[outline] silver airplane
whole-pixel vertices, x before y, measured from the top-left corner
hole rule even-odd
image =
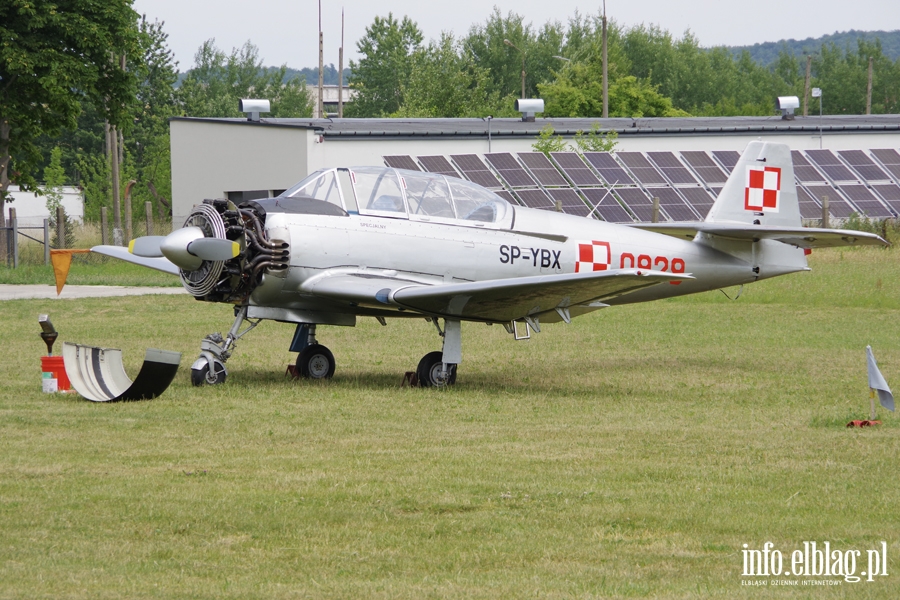
[[[515,206],[491,192],[468,181],[442,175],[380,167],[335,168],[319,170],[279,196],[236,204],[226,200],[207,200],[193,208],[183,227],[166,236],[136,238],[128,248],[101,245],[91,250],[180,276],[185,289],[197,299],[234,305],[235,318],[228,335],[212,334],[201,342],[201,356],[191,365],[194,385],[223,383],[235,342],[264,319],[297,324],[290,350],[298,353],[294,373],[307,378],[331,378],[335,370],[335,356],[316,338],[318,325],[354,326],[358,317],[374,317],[384,326],[388,317],[425,318],[433,323],[442,339],[442,349],[423,356],[415,372],[420,386],[453,385],[462,359],[461,322],[497,323],[518,339],[540,331],[545,324],[562,322],[611,305],[649,301],[739,285],[808,269],[806,255],[814,247],[888,244],[879,236],[866,232],[802,227],[790,152],[785,144],[750,142],[704,222],[620,225],[549,211]]]

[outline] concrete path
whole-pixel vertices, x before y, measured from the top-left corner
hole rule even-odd
[[[181,287],[148,287],[126,286],[100,286],[66,285],[58,297],[55,285],[16,285],[0,284],[0,300],[31,299],[67,299],[101,297],[127,296],[161,294],[183,294],[187,292]]]

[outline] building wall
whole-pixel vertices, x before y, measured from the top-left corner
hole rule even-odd
[[[290,187],[308,174],[307,160],[308,147],[312,142],[312,131],[307,129],[275,126],[246,126],[241,123],[177,120],[170,121],[171,132],[172,187],[173,203],[173,227],[180,227],[194,205],[205,199],[227,197],[228,192],[251,190],[278,190]]]

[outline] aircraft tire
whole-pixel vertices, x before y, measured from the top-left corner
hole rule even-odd
[[[191,379],[192,385],[198,387],[205,384],[214,385],[222,384],[226,381],[227,373],[223,364],[219,363],[214,372],[214,376],[210,376],[210,364],[206,363],[201,369],[191,369]]]
[[[296,365],[300,377],[312,379],[329,379],[333,377],[335,371],[336,365],[334,357],[331,351],[323,345],[319,344],[313,344],[303,349],[298,355]]]
[[[449,377],[442,379],[441,376],[442,358],[443,354],[441,351],[436,351],[426,354],[420,361],[416,370],[416,374],[420,387],[445,387],[455,384],[457,373],[457,364],[450,365],[450,370]]]

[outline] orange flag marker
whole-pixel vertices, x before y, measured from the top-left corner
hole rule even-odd
[[[89,253],[90,249],[50,249],[50,256],[51,262],[53,269],[57,292],[58,296],[64,287],[71,264],[73,254],[78,253]]]

